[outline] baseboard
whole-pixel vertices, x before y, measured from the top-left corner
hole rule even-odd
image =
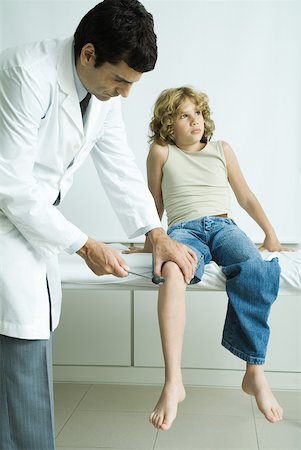
[[[92,384],[102,383],[123,384],[133,384],[162,385],[164,374],[163,368],[128,367],[80,366],[70,366],[54,365],[53,369],[55,382],[91,383]],[[186,386],[232,387],[240,387],[244,372],[239,370],[194,369],[183,369],[183,378]],[[301,372],[278,372],[266,371],[267,377],[272,389],[289,390],[301,390]]]

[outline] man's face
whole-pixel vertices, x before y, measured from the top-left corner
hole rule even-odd
[[[94,46],[91,44],[86,44],[83,48],[79,57],[77,60],[76,65],[77,72],[81,82],[88,92],[96,96],[100,100],[105,101],[113,97],[120,95],[123,97],[127,97],[134,82],[136,82],[141,78],[142,74],[129,67],[124,61],[120,61],[116,64],[111,64],[106,62],[99,67],[95,68],[95,55]]]

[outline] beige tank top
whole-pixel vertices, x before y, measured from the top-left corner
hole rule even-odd
[[[230,204],[230,192],[228,183],[226,162],[221,142],[210,142],[201,150],[197,152],[191,152],[179,149],[176,145],[169,145],[169,151],[167,160],[163,167],[162,188],[162,195],[165,209],[167,214],[168,226],[174,225],[176,223],[200,218],[207,216],[226,214],[231,217]]]

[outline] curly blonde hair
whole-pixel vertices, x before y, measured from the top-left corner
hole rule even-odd
[[[194,102],[197,108],[199,108],[202,113],[204,120],[204,133],[201,142],[207,142],[211,139],[215,126],[213,121],[211,118],[211,112],[209,106],[209,100],[207,95],[201,92],[195,90],[191,87],[187,86],[182,86],[184,87],[165,89],[159,96],[154,106],[153,116],[150,123],[150,134],[149,139],[150,143],[156,143],[160,145],[174,144],[173,133],[174,120],[178,113],[184,101],[188,98]]]

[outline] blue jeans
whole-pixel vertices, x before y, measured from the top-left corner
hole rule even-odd
[[[178,223],[170,227],[167,232],[171,239],[175,240],[193,249],[197,256],[198,262],[195,274],[191,284],[201,281],[205,264],[214,261],[220,266],[226,277],[226,289],[228,297],[228,306],[222,340],[222,345],[235,355],[251,364],[264,364],[269,336],[268,318],[271,306],[278,294],[280,274],[280,269],[277,257],[269,261],[264,261],[255,245],[247,236],[231,219],[212,216],[207,216],[200,219]]]

